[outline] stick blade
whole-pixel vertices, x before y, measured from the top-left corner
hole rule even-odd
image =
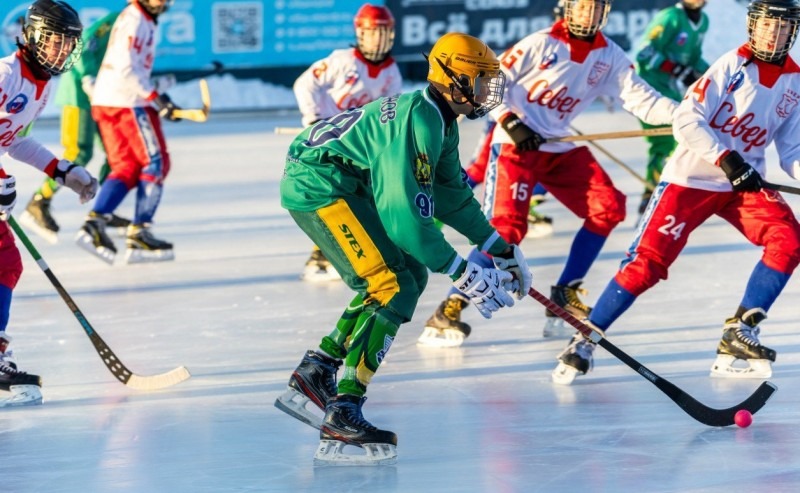
[[[707,407],[692,399],[682,403],[677,402],[688,414],[698,421],[709,426],[720,427],[730,426],[735,424],[735,416],[738,411],[742,410],[746,410],[753,415],[763,407],[777,389],[776,385],[768,381],[762,383],[750,397],[738,405],[725,409],[720,410]]]
[[[206,79],[200,79],[199,83],[201,96],[201,100],[203,105],[203,109],[206,113],[210,112],[211,104],[211,100],[209,88]]]
[[[132,374],[125,384],[127,386],[137,390],[147,391],[156,390],[173,386],[190,378],[191,374],[185,366],[181,366],[168,372],[156,375],[148,376],[143,376]]]

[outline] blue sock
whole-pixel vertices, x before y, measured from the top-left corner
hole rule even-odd
[[[636,300],[635,296],[623,288],[612,278],[590,313],[589,321],[602,330],[607,330],[613,322],[627,310]]]
[[[765,265],[763,261],[759,261],[752,272],[745,291],[741,304],[745,309],[760,308],[768,311],[783,289],[788,282],[790,275],[781,273]]]
[[[12,289],[4,285],[0,285],[0,331],[5,331],[8,324],[10,313],[10,307],[12,296]]]
[[[467,260],[479,265],[480,266],[486,268],[493,268],[494,266],[492,259],[488,256],[481,252],[477,248],[473,248],[473,250],[468,254]],[[463,293],[462,293],[454,287],[451,287],[447,294],[448,299],[452,294],[461,294],[463,297]]]
[[[543,196],[547,194],[547,190],[540,183],[536,183],[531,194],[532,195],[534,196],[539,195]]]
[[[593,233],[582,227],[577,233],[573,241],[567,261],[563,271],[557,283],[559,285],[566,285],[575,280],[583,279],[596,259],[606,240],[606,237]]]
[[[98,194],[92,211],[98,214],[108,214],[114,212],[119,205],[124,199],[128,192],[127,186],[121,181],[117,179],[110,178],[103,183]]]
[[[137,194],[136,209],[133,223],[139,225],[152,223],[153,217],[159,205],[163,189],[162,185],[151,182],[140,181],[137,190]]]

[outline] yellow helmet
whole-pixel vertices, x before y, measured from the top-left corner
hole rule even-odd
[[[466,116],[471,119],[482,117],[502,102],[505,82],[505,75],[501,72],[499,60],[494,52],[480,39],[461,33],[446,33],[436,42],[427,58],[429,62],[429,70],[427,80],[441,93],[457,104],[470,103],[474,110]]]

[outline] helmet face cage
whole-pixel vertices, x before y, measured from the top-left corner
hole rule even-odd
[[[800,5],[794,1],[790,0],[761,1],[757,0],[749,4],[747,17],[748,35],[748,44],[755,57],[760,60],[768,62],[782,61],[788,54],[796,39],[800,22]]]
[[[444,36],[437,42],[428,58],[430,64],[428,80],[435,85],[440,92],[449,96],[455,104],[471,104],[474,110],[466,116],[471,119],[480,118],[499,105],[503,99],[505,76],[500,70],[500,66],[496,56],[482,41],[467,35],[451,33]]]
[[[28,10],[23,24],[22,31],[25,45],[38,65],[49,75],[58,75],[67,71],[79,60],[83,46],[81,38],[82,28],[77,13],[64,2],[45,0],[38,0]]]
[[[583,37],[593,36],[605,26],[611,6],[611,0],[566,0],[564,7],[564,14],[570,33],[576,36]]]
[[[375,62],[380,62],[388,56],[393,46],[395,37],[395,21],[388,8],[381,6],[374,6],[370,4],[364,4],[357,13],[354,19],[354,24],[358,49],[366,59]]]

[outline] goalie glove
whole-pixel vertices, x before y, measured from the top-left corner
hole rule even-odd
[[[16,203],[17,194],[16,193],[16,181],[15,176],[7,175],[0,169],[1,178],[0,176],[0,220],[4,221],[8,219],[8,216],[12,211]]]
[[[453,282],[454,286],[471,300],[483,317],[490,319],[493,313],[505,306],[514,306],[514,298],[506,292],[505,285],[512,281],[512,275],[505,271],[489,268],[483,268],[472,262],[468,262],[464,273]]]
[[[506,286],[507,290],[516,294],[517,299],[521,300],[527,296],[532,284],[532,274],[527,264],[527,262],[520,248],[516,245],[511,245],[507,251],[493,257],[494,265],[501,270],[510,273],[513,278]]]
[[[98,188],[98,183],[96,179],[82,167],[67,160],[62,159],[56,163],[50,176],[59,184],[68,187],[79,195],[81,203],[85,203],[94,198]]]

